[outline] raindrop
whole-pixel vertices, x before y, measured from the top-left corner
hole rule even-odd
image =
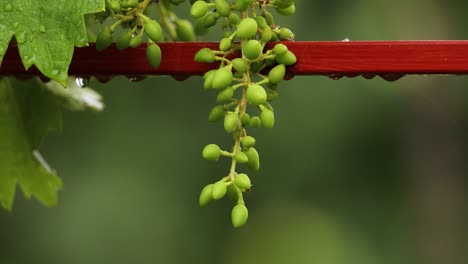
[[[135,82],[139,82],[144,80],[147,78],[144,76],[128,76],[126,77],[130,80],[128,81]]]
[[[90,79],[89,77],[76,77],[75,80],[76,85],[80,87],[81,88],[87,87],[89,83]]]
[[[46,31],[46,29],[44,25],[40,25],[39,27],[39,31],[43,33],[47,32]]]
[[[344,75],[340,74],[331,74],[327,75],[330,79],[337,80],[338,80],[344,77]]]
[[[7,12],[12,10],[13,8],[11,4],[10,3],[6,3],[8,4],[4,5],[4,10],[7,11]]]

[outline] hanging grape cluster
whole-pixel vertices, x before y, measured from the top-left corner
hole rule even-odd
[[[205,90],[213,90],[217,92],[217,104],[211,111],[208,118],[210,122],[223,121],[225,131],[233,136],[234,144],[229,151],[221,148],[215,144],[208,144],[202,151],[203,158],[210,161],[216,161],[221,157],[225,157],[231,160],[231,166],[229,172],[217,182],[205,186],[200,193],[199,204],[203,207],[226,196],[235,203],[231,213],[232,225],[237,228],[244,225],[248,218],[248,210],[245,204],[244,197],[245,192],[249,192],[252,186],[249,176],[245,173],[239,173],[237,165],[242,164],[254,171],[258,171],[260,167],[259,153],[256,149],[256,139],[247,133],[247,128],[273,128],[275,123],[274,110],[269,103],[278,97],[277,86],[284,78],[287,66],[296,63],[296,56],[283,44],[279,43],[266,50],[266,43],[284,40],[292,40],[295,36],[288,28],[280,27],[275,24],[272,9],[281,15],[292,15],[295,11],[294,0],[241,0],[229,1],[225,0],[205,1],[192,1],[191,14],[196,20],[194,28],[198,34],[202,34],[218,23],[223,27],[224,35],[219,44],[219,50],[204,48],[197,52],[194,59],[198,62],[209,63],[219,62],[219,68],[206,72],[203,77]]]
[[[155,68],[159,67],[162,57],[161,50],[157,43],[164,41],[173,41],[177,40],[184,41],[195,41],[195,35],[193,27],[189,20],[178,18],[174,12],[174,8],[186,0],[162,0],[158,1],[146,0],[106,0],[106,10],[102,14],[102,18],[112,17],[113,23],[108,26],[103,26],[96,40],[96,46],[97,50],[103,50],[107,48],[115,41],[118,50],[125,49],[129,47],[134,48],[138,47],[144,42],[148,43],[146,52],[149,64]],[[154,6],[159,11],[159,22],[147,16],[147,10],[150,6]],[[114,36],[117,27],[124,29],[120,35]]]

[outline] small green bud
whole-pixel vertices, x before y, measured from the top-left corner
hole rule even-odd
[[[233,74],[231,68],[232,67],[226,66],[225,67],[218,69],[214,76],[212,87],[215,89],[222,89],[228,86],[232,83],[233,78]]]
[[[203,207],[213,202],[212,192],[213,188],[213,184],[207,184],[202,190],[199,197],[199,203],[200,207]]]
[[[239,120],[238,114],[233,112],[229,112],[225,115],[224,122],[224,128],[226,132],[230,133],[234,131],[237,127],[237,124]]]
[[[231,220],[234,227],[237,228],[244,226],[247,221],[248,217],[248,210],[246,206],[242,204],[236,204],[238,205],[234,206],[231,212]]]
[[[233,184],[232,184],[227,187],[227,195],[228,199],[236,203],[237,203],[239,199],[239,195],[238,188]]]
[[[163,33],[162,29],[160,25],[157,21],[148,19],[146,22],[145,27],[145,32],[146,34],[152,41],[157,42],[161,41],[163,38]]]
[[[211,161],[217,161],[219,158],[221,154],[221,149],[215,144],[207,144],[209,145],[205,146],[202,152],[202,155],[204,159]]]
[[[246,154],[240,151],[237,151],[234,157],[237,162],[242,163],[246,163],[248,162],[248,158]]]
[[[290,7],[292,5],[294,5],[295,1],[296,0],[272,0],[271,3],[272,5],[282,9]]]
[[[195,33],[192,25],[188,20],[182,19],[177,19],[175,22],[177,36],[178,40],[185,41],[195,41]]]
[[[111,8],[114,13],[116,13],[116,14],[121,12],[121,5],[119,0],[111,0],[109,3]]]
[[[222,90],[222,91],[218,93],[217,98],[217,102],[220,103],[224,103],[232,100],[232,98],[234,94],[234,89],[231,87],[226,87],[226,88]]]
[[[256,105],[260,105],[266,102],[267,100],[267,95],[265,89],[261,86],[257,84],[252,84],[248,86],[248,87],[246,96],[249,103]]]
[[[253,37],[256,34],[258,25],[257,25],[256,21],[252,18],[244,18],[239,24],[237,30],[237,35],[239,38],[246,39]]]
[[[241,139],[242,146],[247,149],[255,146],[256,142],[255,138],[251,136],[246,136]]]
[[[198,1],[194,3],[193,4],[190,10],[191,16],[195,18],[199,18],[204,16],[207,12],[208,8],[208,4],[204,1]]]
[[[138,4],[139,3],[138,0],[127,0],[127,7],[132,8],[136,7]]]
[[[262,54],[262,46],[260,42],[256,40],[248,40],[244,45],[242,50],[245,57],[246,57],[250,60],[255,60],[259,58]]]
[[[225,115],[225,109],[222,105],[218,105],[218,106],[213,107],[209,115],[208,121],[213,123],[218,121],[222,119]]]
[[[226,182],[221,181],[220,182],[216,182],[213,186],[212,191],[212,198],[215,200],[219,200],[224,197],[227,191],[227,187],[225,183]]]
[[[237,11],[242,12],[248,9],[249,5],[248,1],[242,0],[236,0],[234,5],[234,9]]]
[[[251,186],[251,181],[249,177],[245,174],[238,174],[235,178],[234,183],[240,190],[244,191],[250,189],[252,185]]]
[[[271,83],[276,84],[283,80],[285,75],[286,69],[284,65],[282,64],[280,64],[271,69],[268,75],[269,79]]]
[[[147,47],[146,52],[147,58],[150,65],[155,68],[159,67],[161,62],[162,56],[160,47],[156,44],[154,43],[150,43]]]
[[[203,78],[204,80],[204,90],[208,90],[212,88],[212,83],[214,76],[216,72],[216,70],[211,70],[205,73]]]
[[[261,125],[261,121],[260,117],[256,116],[255,116],[250,119],[249,126],[253,128],[259,128]]]
[[[240,20],[240,17],[235,13],[233,12],[229,14],[228,19],[230,24],[234,26],[238,24],[239,24]]]
[[[232,44],[231,39],[227,37],[225,38],[224,38],[220,41],[219,48],[222,51],[226,51],[230,49]]]
[[[282,8],[277,8],[276,11],[281,15],[285,16],[289,16],[294,14],[296,10],[295,6],[294,4],[286,8],[280,9]]]
[[[261,34],[261,38],[263,42],[269,42],[272,38],[272,31],[270,27],[265,27],[264,29],[263,27]]]
[[[211,49],[207,48],[202,48],[195,54],[194,59],[196,62],[205,63],[212,63],[216,60],[214,52]]]
[[[96,49],[99,51],[103,50],[109,47],[112,43],[112,30],[108,27],[104,27],[98,35],[96,41]]]
[[[215,0],[215,6],[216,10],[220,16],[227,17],[231,12],[229,3],[224,0]]]
[[[262,126],[266,128],[273,128],[275,120],[273,111],[265,108],[261,111],[260,118],[262,122]]]
[[[279,43],[280,44],[276,44],[273,49],[273,53],[278,56],[281,56],[286,54],[288,50],[287,46],[283,44]]]
[[[294,39],[294,34],[290,29],[286,28],[281,28],[279,31],[279,32],[278,36],[280,40],[290,40]]]
[[[202,24],[205,28],[209,28],[215,25],[217,21],[217,16],[212,12],[208,12],[206,15],[201,18],[201,22]]]
[[[231,62],[233,66],[233,67],[237,72],[242,73],[246,72],[250,70],[250,66],[244,59],[240,58],[235,58],[237,59],[233,59]]]
[[[263,15],[268,25],[270,25],[270,26],[274,24],[274,19],[272,14],[267,11],[265,11],[264,10]]]
[[[246,164],[249,168],[255,171],[258,171],[260,167],[260,164],[259,155],[257,151],[254,147],[252,147],[247,150],[243,152],[248,156],[248,161]]]
[[[264,17],[262,16],[257,16],[253,19],[255,19],[259,28],[262,29],[268,26]]]
[[[241,117],[241,122],[243,126],[248,126],[250,122],[250,115],[246,113]]]
[[[285,54],[280,56],[276,56],[276,61],[280,64],[288,65],[292,65],[296,63],[297,62],[297,58],[296,58],[295,54],[288,50]]]
[[[129,44],[130,47],[133,48],[139,47],[142,43],[143,41],[141,35],[137,34],[138,35],[133,36],[130,41]]]
[[[132,38],[133,33],[130,31],[128,31],[123,33],[117,38],[116,43],[116,47],[118,50],[122,50],[127,48],[129,47],[130,41]]]

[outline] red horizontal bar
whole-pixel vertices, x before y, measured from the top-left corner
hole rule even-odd
[[[390,77],[395,77],[406,74],[468,74],[468,41],[334,41],[329,42],[283,42],[297,55],[298,63],[287,70],[290,75],[330,75],[335,77],[364,75],[364,77],[371,77],[375,74]],[[92,75],[99,76],[125,75],[129,76],[146,75],[169,75],[178,76],[201,75],[215,65],[199,63],[193,61],[194,54],[201,48],[206,47],[217,49],[218,44],[213,42],[201,42],[185,43],[159,43],[163,53],[162,65],[157,69],[153,69],[147,62],[145,46],[119,51],[114,47],[98,52],[93,46],[75,49],[75,53],[68,74],[83,76]],[[0,75],[40,74],[33,66],[27,73],[22,66],[17,47],[12,45],[8,49],[0,69]]]

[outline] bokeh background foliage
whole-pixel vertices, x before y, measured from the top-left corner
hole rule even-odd
[[[107,84],[92,82],[91,86],[103,94],[108,108],[102,113],[65,113],[63,133],[50,135],[40,150],[62,177],[65,185],[57,208],[47,209],[36,202],[17,196],[13,212],[0,211],[0,263],[64,263],[75,264],[90,263],[311,263],[329,264],[376,263],[464,263],[468,261],[465,166],[468,128],[468,78],[461,76],[411,76],[392,83],[378,79],[368,80],[357,78],[334,81],[322,76],[295,77],[282,86],[280,99],[275,103],[277,123],[273,130],[256,130],[262,162],[261,171],[251,176],[255,188],[246,198],[251,213],[247,227],[235,231],[229,223],[230,204],[225,201],[200,210],[197,203],[199,189],[226,173],[227,162],[211,163],[201,160],[201,150],[207,143],[220,143],[226,148],[232,141],[219,125],[208,124],[207,117],[216,95],[203,92],[200,76],[179,83],[169,77],[158,77],[135,83],[118,76]],[[298,14],[281,22],[297,32],[297,40],[338,40],[346,38],[353,40],[448,39],[468,39],[465,16],[467,1],[399,0],[390,2],[378,0],[297,1]]]

